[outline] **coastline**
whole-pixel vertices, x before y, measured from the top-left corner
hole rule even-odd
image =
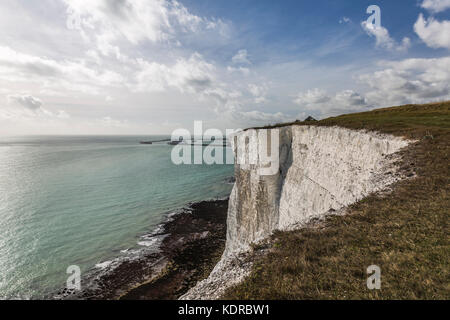
[[[199,281],[207,277],[221,257],[225,246],[226,236],[226,224],[228,204],[228,198],[220,200],[209,200],[193,203],[179,211],[169,215],[167,220],[154,232],[149,235],[149,243],[155,243],[142,253],[134,257],[112,262],[105,262],[103,269],[100,265],[82,280],[82,290],[77,293],[66,288],[59,291],[53,298],[57,299],[78,300],[118,300],[170,300],[177,299],[184,294]]]

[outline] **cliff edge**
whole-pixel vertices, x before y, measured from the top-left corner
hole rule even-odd
[[[401,178],[396,172],[394,154],[410,143],[403,138],[371,132],[352,130],[338,127],[302,126],[291,126],[269,129],[252,129],[242,132],[231,140],[236,159],[235,172],[236,182],[230,196],[227,223],[227,236],[226,247],[221,260],[207,279],[200,282],[180,299],[215,299],[220,297],[227,288],[241,281],[249,274],[253,262],[247,257],[252,245],[268,237],[276,230],[293,230],[301,227],[311,220],[340,210],[374,192],[381,190]],[[263,161],[258,161],[266,150],[260,150],[266,141],[261,141],[275,132],[278,140],[278,169],[272,174],[261,174],[261,170],[268,165]]]

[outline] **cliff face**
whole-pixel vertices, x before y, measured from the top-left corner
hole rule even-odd
[[[257,164],[243,169],[241,164],[236,164],[235,169],[236,183],[231,195],[228,214],[228,228],[226,250],[227,255],[249,250],[249,244],[263,239],[271,234],[275,229],[284,230],[291,229],[311,219],[322,215],[330,210],[336,210],[355,202],[369,194],[384,187],[394,179],[391,175],[379,175],[388,163],[386,156],[393,153],[406,146],[407,142],[402,139],[354,131],[336,127],[332,128],[311,126],[295,126],[279,129],[279,171],[273,175],[259,175],[261,165]],[[260,130],[251,130],[235,139],[233,147],[238,157],[237,162],[243,163],[247,154],[238,152],[238,145],[252,144],[247,148],[256,155],[260,154]],[[250,135],[256,138],[245,139]]]
[[[247,131],[239,134],[232,142],[236,158],[235,172],[236,182],[229,201],[226,248],[221,261],[216,267],[208,279],[201,282],[183,298],[215,298],[228,286],[239,281],[248,273],[248,269],[237,263],[240,254],[249,250],[251,244],[270,236],[274,230],[288,230],[300,227],[311,219],[342,208],[363,198],[372,192],[383,189],[397,179],[390,155],[408,145],[407,141],[395,137],[350,130],[336,127],[298,126],[276,129],[279,137],[278,151],[279,157],[279,164],[271,174],[261,174],[261,169],[267,168],[267,163],[259,160],[265,151],[261,150],[265,137],[271,135],[264,129]]]

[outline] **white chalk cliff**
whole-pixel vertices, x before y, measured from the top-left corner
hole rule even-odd
[[[219,298],[226,288],[241,281],[249,272],[252,263],[239,257],[251,249],[251,245],[268,237],[276,230],[292,230],[300,227],[312,219],[323,216],[331,211],[336,211],[356,202],[373,192],[384,189],[398,178],[393,174],[386,174],[386,170],[393,171],[393,157],[387,157],[408,145],[408,141],[397,137],[335,127],[301,126],[291,126],[278,129],[279,135],[279,165],[277,170],[269,175],[261,175],[261,169],[268,166],[263,161],[259,161],[265,151],[260,150],[266,136],[272,136],[268,129],[248,130],[237,135],[232,143],[236,158],[235,173],[236,181],[229,200],[226,247],[221,260],[208,278],[200,282],[185,295],[181,299],[210,299]],[[251,165],[244,165],[250,161]]]

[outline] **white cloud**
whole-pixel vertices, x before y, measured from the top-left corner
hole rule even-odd
[[[67,24],[69,28],[79,30],[86,41],[94,41],[103,54],[108,55],[117,49],[116,43],[125,41],[135,45],[147,41],[155,43],[171,41],[178,42],[176,35],[187,33],[197,33],[208,30],[217,29],[220,35],[225,24],[220,20],[203,18],[193,14],[185,7],[177,1],[155,0],[150,1],[142,0],[64,0],[68,12]],[[93,29],[96,33],[92,34]]]
[[[330,101],[332,99],[327,95],[326,91],[316,88],[315,89],[309,90],[308,91],[299,93],[295,99],[294,102],[299,105],[304,105],[307,109],[308,107],[309,106],[313,106],[318,104],[322,104]]]
[[[248,111],[242,110],[242,107],[236,104],[228,104],[225,110],[221,110],[220,115],[232,124],[235,128],[241,126],[256,126],[272,124],[290,121],[292,118],[280,112],[274,113],[269,113],[256,110]]]
[[[386,49],[392,51],[405,51],[409,49],[411,42],[408,37],[403,38],[401,44],[397,43],[390,35],[388,30],[382,26],[378,27],[374,26],[373,24],[369,24],[365,21],[361,23],[363,28],[369,36],[372,36],[376,38],[376,46],[380,48]]]
[[[248,87],[249,87],[249,91],[252,95],[254,98],[254,102],[258,104],[261,103],[266,102],[266,97],[268,89],[266,84],[257,85],[255,84],[249,84]]]
[[[69,119],[70,115],[66,112],[62,110],[58,110],[56,114],[43,107],[43,103],[41,99],[29,94],[8,94],[6,98],[7,103],[0,111],[2,118],[6,118],[15,121],[26,118],[31,119],[29,118],[50,119]]]
[[[436,13],[444,11],[450,8],[450,0],[424,0],[421,5],[421,7],[430,11],[434,13]]]
[[[338,92],[333,99],[333,103],[335,104],[334,108],[338,110],[358,111],[366,109],[368,105],[365,98],[360,94],[351,90],[343,90],[345,91]]]
[[[255,58],[248,53],[261,54],[254,42],[251,52],[245,35],[241,36],[231,23],[195,14],[179,2],[158,0],[63,0],[63,4],[50,0],[44,0],[46,5],[46,15],[36,5],[26,2],[5,2],[0,5],[0,101],[10,93],[23,93],[0,108],[2,118],[20,115],[28,120],[23,122],[24,133],[34,123],[41,129],[51,121],[55,132],[130,133],[168,131],[160,125],[168,118],[186,127],[199,115],[207,122],[229,120],[230,127],[236,123],[243,127],[292,120],[288,114],[306,111],[301,117],[365,110],[374,106],[443,99],[448,97],[448,65],[442,59],[384,63],[378,70],[369,57],[383,56],[383,51],[365,55],[370,48],[354,48],[356,34],[346,27],[336,39],[338,50],[355,50],[366,59],[345,60],[333,66],[325,66],[318,56],[337,51],[314,47],[307,53],[294,55],[280,47],[271,46],[270,59],[257,64]],[[445,22],[422,18],[416,24],[420,30],[415,32],[430,46],[444,47],[448,34]],[[409,39],[393,39],[386,28],[374,30],[362,25],[378,47],[396,52],[406,51],[410,44]],[[359,70],[373,71],[361,77],[361,82],[355,84],[351,77]],[[300,88],[308,88],[312,83],[329,91],[314,89],[292,96]],[[441,6],[430,7],[431,1],[418,1],[432,12],[443,10]],[[243,49],[234,51],[225,59],[217,51],[229,48]],[[352,23],[348,17],[341,17],[339,24]],[[16,23],[15,11],[20,11],[21,24]],[[13,125],[9,125],[12,132],[21,132]],[[226,32],[235,32],[236,37],[227,37]],[[294,99],[303,109],[291,105]],[[5,122],[1,122],[0,129],[5,133]],[[308,44],[306,39],[298,47]]]
[[[237,52],[235,56],[232,57],[232,62],[236,64],[251,64],[250,60],[249,59],[248,53],[246,49],[242,49]]]
[[[56,115],[57,118],[62,119],[70,119],[71,117],[67,112],[63,110],[59,110],[57,114]]]
[[[259,75],[249,69],[251,63],[247,49],[240,50],[233,58],[233,64],[228,67],[196,53],[208,46],[213,47],[217,41],[223,47],[228,44],[227,35],[229,24],[219,19],[201,17],[191,13],[188,9],[176,1],[118,0],[63,0],[63,6],[52,3],[52,11],[48,16],[54,15],[57,19],[30,20],[26,27],[27,32],[15,32],[23,36],[14,43],[0,42],[0,86],[6,85],[7,90],[3,95],[13,92],[30,92],[34,98],[38,96],[49,103],[35,110],[10,105],[2,109],[3,115],[8,114],[8,119],[26,117],[22,127],[32,131],[32,119],[39,133],[45,120],[52,121],[53,128],[61,129],[64,121],[70,119],[71,126],[66,128],[67,132],[101,132],[102,128],[119,128],[123,131],[136,129],[150,113],[158,125],[167,117],[174,118],[173,110],[180,108],[178,121],[188,122],[200,109],[204,118],[216,116],[219,123],[227,115],[245,126],[245,120],[254,125],[287,119],[281,112],[271,113],[266,110],[255,110],[254,105],[267,101],[267,88]],[[24,15],[35,16],[34,5],[23,5]],[[40,26],[37,38],[31,22]],[[70,115],[60,109],[59,102],[63,108],[70,108]],[[130,118],[130,122],[118,122],[124,118]],[[246,105],[237,109],[229,105]]]
[[[431,17],[429,19],[425,19],[422,14],[420,14],[414,26],[414,30],[418,35],[429,47],[434,48],[445,48],[450,49],[450,21],[446,20],[440,22]]]
[[[215,68],[212,64],[206,62],[200,54],[195,53],[188,59],[179,58],[174,65],[170,66],[153,62],[152,63],[142,60],[138,60],[141,70],[137,75],[137,85],[134,89],[137,91],[162,91],[169,88],[174,88],[183,93],[203,93],[212,86],[214,79],[213,72]]]
[[[300,93],[295,97],[294,102],[306,110],[313,110],[321,112],[322,116],[334,115],[339,113],[363,111],[377,107],[383,107],[413,103],[427,103],[433,101],[441,101],[450,100],[450,56],[436,59],[408,59],[397,61],[384,61],[379,64],[382,69],[372,73],[361,75],[358,79],[370,88],[367,92],[360,93],[350,90],[345,90],[332,95],[323,90],[315,89]]]
[[[228,65],[227,70],[230,73],[239,72],[246,76],[250,74],[250,69],[241,66],[237,68],[236,68],[229,66]]]
[[[362,111],[370,107],[366,101],[365,97],[358,93],[351,90],[345,90],[332,95],[330,95],[324,90],[316,88],[314,89],[299,93],[293,101],[304,109],[317,111],[324,116],[332,115],[340,113]]]
[[[424,103],[432,101],[437,101],[450,100],[450,57],[433,59],[408,59],[400,61],[384,62],[380,65],[386,69],[361,76],[360,80],[367,84],[372,89],[366,95],[367,102],[377,106],[387,106],[411,103]]]
[[[34,83],[41,87],[41,92],[50,95],[61,95],[61,89],[90,94],[106,96],[107,103],[112,101],[108,94],[103,95],[102,91],[116,87],[128,88],[135,92],[148,92],[176,90],[182,93],[197,93],[201,95],[220,85],[215,82],[215,66],[205,61],[203,57],[197,53],[192,54],[189,58],[179,58],[172,64],[152,62],[139,58],[132,63],[124,65],[125,71],[120,73],[101,67],[101,71],[87,66],[84,62],[64,60],[60,61],[20,53],[9,48],[0,46],[0,78],[9,81],[28,83]]]
[[[124,81],[123,77],[117,73],[109,70],[97,71],[88,67],[81,62],[77,62],[65,60],[60,62],[49,58],[30,55],[18,52],[8,47],[0,46],[0,78],[11,81],[44,83],[45,86],[50,87],[64,88],[71,90],[86,92],[96,92],[96,87],[105,86],[114,86],[121,85]]]
[[[240,91],[227,88],[220,87],[221,84],[215,84],[218,86],[212,86],[212,87],[205,90],[203,94],[203,98],[207,97],[211,98],[218,104],[219,108],[224,106],[231,101],[233,101],[242,97],[242,93]]]
[[[8,95],[7,98],[8,104],[15,105],[34,111],[35,111],[41,108],[42,104],[43,104],[41,100],[37,98],[30,95],[25,95],[16,94],[12,95]]]

